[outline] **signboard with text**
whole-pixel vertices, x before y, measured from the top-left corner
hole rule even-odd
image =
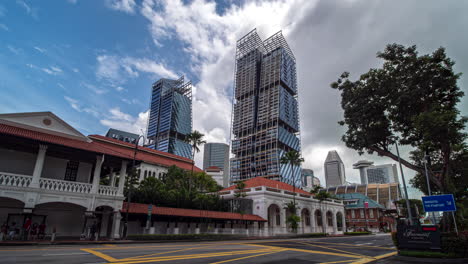
[[[456,208],[454,198],[452,194],[443,194],[445,195],[440,195],[426,196],[422,197],[423,204],[425,212],[430,212],[451,211],[456,211]]]
[[[437,226],[432,225],[428,226],[422,226],[418,225],[414,226],[404,225],[397,226],[398,249],[408,249],[439,250],[441,247],[440,231],[438,230]]]

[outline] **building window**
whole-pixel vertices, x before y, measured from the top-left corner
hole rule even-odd
[[[370,218],[374,218],[374,210],[373,209],[369,209],[369,216]]]
[[[66,169],[65,174],[64,180],[69,181],[76,181],[79,164],[79,162],[70,160],[71,161],[68,161]]]
[[[327,225],[329,226],[333,226],[333,216],[331,212],[327,212]]]
[[[364,218],[364,210],[362,209],[360,209],[360,218]]]
[[[146,179],[148,174],[148,172],[146,169],[144,172],[144,179]]]
[[[351,218],[356,218],[355,214],[355,210],[351,210]]]
[[[276,208],[276,224],[277,226],[281,224],[280,221],[280,209],[278,208]]]
[[[152,177],[155,178],[156,176],[156,172],[153,172]]]

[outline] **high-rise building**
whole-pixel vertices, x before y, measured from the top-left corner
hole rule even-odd
[[[369,161],[362,160],[352,165],[354,169],[359,169],[360,172],[361,184],[374,183],[399,183],[397,168],[395,164],[373,165],[373,162]]]
[[[177,80],[166,79],[164,78],[159,80],[153,84],[147,135],[151,141],[149,147],[158,150],[188,158],[192,158],[191,151],[191,145],[183,141],[187,134],[191,133],[192,127],[192,85],[190,81],[186,82],[183,76]]]
[[[203,169],[205,170],[210,167],[217,167],[222,171],[223,179],[221,186],[229,186],[229,145],[222,143],[206,143],[204,146]]]
[[[139,137],[139,135],[124,131],[111,128],[110,128],[106,134],[106,138],[107,137],[130,143],[135,144]]]
[[[301,176],[302,180],[302,187],[307,188],[312,188],[314,184],[314,171],[310,169],[304,169],[303,167]]]
[[[326,159],[324,165],[325,171],[325,175],[326,187],[336,186],[345,184],[346,180],[345,173],[345,169],[344,164],[341,159],[336,150],[331,150],[333,151],[329,151]]]
[[[232,141],[232,152],[234,156],[231,160],[231,182],[243,180],[260,176],[300,186],[301,182],[301,168],[297,165],[292,171],[289,165],[279,163],[280,159],[286,152],[294,150],[300,152],[299,124],[296,71],[296,60],[281,31],[262,41],[255,29],[237,41],[236,54],[232,133],[234,137]]]

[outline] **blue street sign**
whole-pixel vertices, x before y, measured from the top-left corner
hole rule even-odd
[[[451,194],[446,194],[444,195],[440,195],[426,196],[422,197],[423,205],[426,212],[450,211],[456,211],[456,207],[453,195]]]

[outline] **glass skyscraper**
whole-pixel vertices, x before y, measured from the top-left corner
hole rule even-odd
[[[234,156],[231,160],[231,182],[234,182],[260,176],[300,186],[301,182],[301,167],[297,165],[293,172],[288,164],[280,164],[280,158],[287,152],[292,150],[300,151],[299,123],[297,93],[296,66],[296,59],[280,31],[262,42],[255,29],[237,41],[233,107],[232,128],[233,139],[231,148]]]
[[[326,187],[330,187],[335,186],[342,185],[346,183],[345,171],[345,167],[344,164],[341,159],[336,150],[333,150],[328,152],[327,157],[324,164],[325,174]]]
[[[163,78],[153,84],[147,135],[150,140],[150,148],[170,153],[192,159],[191,152],[191,145],[184,141],[187,134],[191,133],[192,129],[192,85],[190,81],[186,82],[183,76],[177,80],[167,79]]]

